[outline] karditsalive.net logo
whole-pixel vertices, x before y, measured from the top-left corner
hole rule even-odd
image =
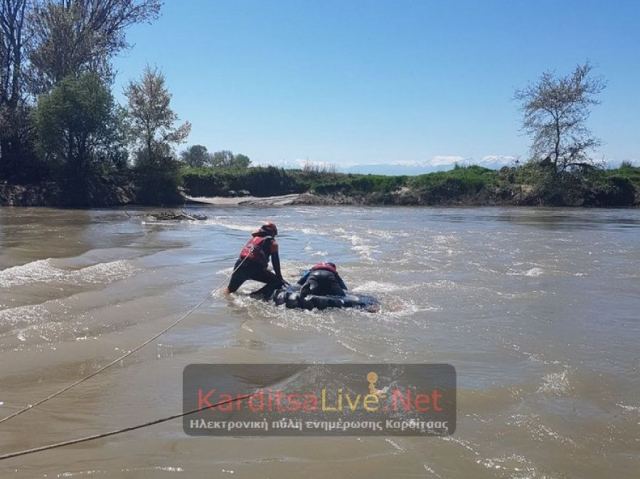
[[[450,435],[455,431],[456,411],[456,373],[452,366],[445,364],[265,364],[199,364],[186,367],[183,376],[183,405],[186,415],[183,421],[184,431],[191,435],[400,435]]]

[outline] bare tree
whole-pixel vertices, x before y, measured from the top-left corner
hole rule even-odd
[[[178,119],[177,115],[170,107],[171,95],[166,88],[164,75],[155,68],[146,67],[142,79],[138,82],[131,82],[124,93],[128,99],[128,109],[131,120],[131,131],[134,137],[141,147],[147,159],[151,159],[155,157],[166,156],[169,152],[172,144],[184,143],[191,130],[191,125],[188,121],[179,126],[174,126]]]
[[[45,91],[69,75],[79,75],[87,71],[97,72],[105,79],[110,79],[112,73],[109,61],[111,57],[129,46],[124,35],[125,29],[134,24],[152,21],[158,17],[161,6],[161,0],[45,0],[34,9],[30,21],[34,42],[30,58],[35,70],[40,88]]]
[[[15,108],[21,100],[24,86],[22,80],[23,53],[25,22],[25,16],[27,5],[27,0],[0,0],[0,104],[7,107]]]
[[[544,164],[552,164],[556,173],[579,166],[591,166],[595,164],[588,154],[601,143],[595,138],[586,126],[591,106],[600,104],[596,97],[605,87],[604,81],[589,77],[593,67],[588,63],[577,66],[571,74],[563,77],[557,77],[551,72],[545,72],[537,82],[515,93],[515,99],[522,103],[523,119],[523,129],[533,137],[531,148],[532,160]]]
[[[25,103],[24,55],[26,39],[26,27],[25,23],[29,4],[27,0],[0,0],[0,170],[3,176],[11,176],[18,160],[21,155],[21,149],[26,141],[24,137],[28,131],[28,113]]]

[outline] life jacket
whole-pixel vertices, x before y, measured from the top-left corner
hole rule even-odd
[[[245,244],[240,253],[240,258],[256,262],[266,267],[269,261],[269,253],[265,252],[266,241],[274,238],[270,236],[254,236]]]
[[[337,274],[337,268],[330,264],[325,262],[320,262],[322,263],[318,263],[311,267],[311,271],[323,270],[333,272],[331,273]]]

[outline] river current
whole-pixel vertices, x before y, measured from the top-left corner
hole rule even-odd
[[[640,466],[640,210],[489,208],[288,207],[281,208],[193,207],[187,211],[208,215],[206,221],[156,222],[145,216],[145,209],[80,211],[37,208],[0,208],[0,416],[4,416],[80,378],[152,336],[202,300],[208,298],[189,318],[128,359],[59,397],[0,426],[0,454],[109,430],[180,412],[182,404],[182,368],[191,363],[353,362],[448,363],[457,368],[458,416],[456,434],[442,438],[381,437],[245,438],[186,437],[178,420],[111,438],[0,462],[0,477],[297,477],[558,478],[636,477]],[[238,252],[250,234],[265,218],[277,222],[284,276],[292,282],[308,265],[321,260],[335,261],[349,289],[377,296],[383,305],[377,314],[351,310],[313,311],[288,310],[247,297],[257,284],[247,282],[238,295],[227,298],[217,290],[226,284]]]

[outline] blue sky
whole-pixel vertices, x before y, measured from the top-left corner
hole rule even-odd
[[[640,1],[461,1],[303,0],[291,1],[223,0],[166,0],[160,19],[152,24],[132,27],[127,38],[135,45],[116,59],[118,93],[129,80],[139,77],[146,63],[157,66],[165,73],[177,114],[194,124],[188,144],[204,144],[211,150],[229,149],[249,155],[256,163],[289,164],[306,159],[345,167],[356,164],[393,164],[446,165],[457,159],[479,162],[512,157],[527,158],[529,139],[520,132],[520,112],[512,97],[515,90],[536,79],[545,69],[565,73],[588,58],[609,84],[588,125],[605,142],[596,156],[614,162],[640,159]]]

